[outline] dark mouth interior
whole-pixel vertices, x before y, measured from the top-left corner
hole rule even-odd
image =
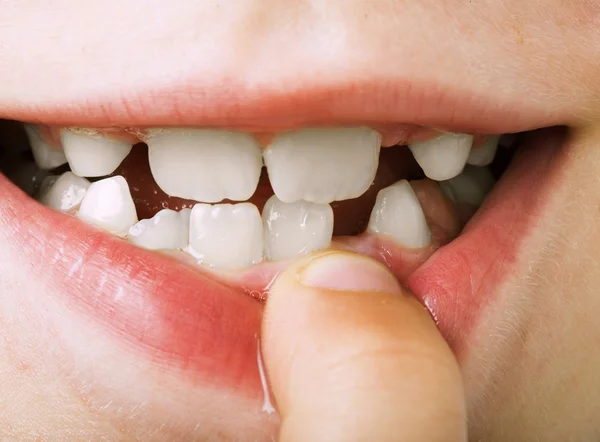
[[[425,179],[425,175],[415,160],[407,146],[398,145],[381,149],[379,166],[375,180],[368,190],[358,198],[331,203],[335,219],[334,236],[349,235],[356,235],[363,232],[366,228],[378,191],[402,179],[413,180]],[[35,196],[44,177],[50,175],[58,175],[70,170],[68,163],[50,171],[41,171],[35,164],[22,123],[0,119],[0,171],[18,186],[31,196]],[[145,143],[138,143],[124,161],[112,175],[123,175],[128,182],[137,211],[139,219],[149,219],[162,209],[180,210],[187,207],[191,208],[197,201],[168,196],[162,191],[153,179],[150,169],[147,152],[148,148]],[[494,160],[489,168],[496,180],[500,179],[510,163],[517,146],[526,133],[513,135],[509,147],[507,142],[501,141]],[[254,195],[249,201],[256,205],[260,211],[269,197],[274,194],[264,168],[259,185]],[[89,179],[96,181],[104,177]]]

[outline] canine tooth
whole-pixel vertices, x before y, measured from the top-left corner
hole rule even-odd
[[[486,166],[492,163],[494,159],[497,149],[500,137],[501,136],[489,136],[486,140],[483,145],[476,149],[472,149],[467,160],[468,164],[476,166]]]
[[[257,188],[262,166],[261,150],[256,140],[249,134],[220,130],[198,129],[165,129],[153,133],[147,140],[149,151],[149,161],[153,177],[160,188],[168,195],[205,202],[218,202],[226,199],[241,201],[249,199]]]
[[[479,207],[489,192],[495,184],[495,180],[488,168],[484,167],[467,166],[461,174],[447,181],[440,182],[440,187],[443,193],[451,200],[458,203],[467,203]]]
[[[315,203],[324,203],[355,198],[363,194],[373,182],[378,166],[381,137],[379,133],[368,128],[316,128],[290,132],[277,136],[264,151],[264,158],[272,187],[279,200],[288,203],[303,200]]]
[[[129,229],[128,238],[131,243],[152,250],[179,249],[183,249],[187,247],[189,239],[189,222],[191,209],[183,209],[179,212],[168,209],[163,209],[150,219],[144,219],[135,224]]]
[[[104,229],[119,236],[125,236],[130,228],[138,221],[135,206],[130,193],[128,184],[122,176],[115,176],[92,183],[89,187],[81,203],[77,216],[84,221]]]
[[[63,129],[60,135],[63,148],[70,167],[73,173],[82,177],[99,177],[108,175],[114,172],[131,151],[132,147],[131,143],[124,141],[110,138],[101,134],[81,133],[76,133],[68,129]]]
[[[434,139],[421,142],[416,142],[409,145],[414,157],[424,171],[425,175],[431,179],[439,181],[450,179],[458,175],[463,169],[469,155],[473,141],[473,136],[465,134],[444,134]]]
[[[248,267],[261,261],[263,249],[263,233],[260,213],[255,205],[250,203],[242,203],[238,204],[197,204],[192,208],[190,219],[189,246],[188,250],[201,264],[222,269],[236,269]]]
[[[35,128],[31,125],[25,124],[24,128],[30,144],[35,163],[41,170],[51,170],[67,163],[67,159],[64,153],[61,149],[56,149],[52,147],[43,139]]]
[[[379,191],[368,225],[368,231],[376,233],[388,235],[406,247],[411,248],[423,248],[431,243],[431,233],[426,221],[422,208],[410,184],[405,180],[400,180],[394,184]]]
[[[57,210],[65,212],[69,212],[77,208],[81,203],[91,183],[87,179],[79,177],[71,172],[66,172],[59,176],[54,176],[46,178],[42,183],[40,190],[38,199],[42,203]]]
[[[299,201],[292,203],[282,203],[275,194],[265,204],[262,215],[264,228],[265,258],[273,261],[291,258],[330,247],[334,223],[332,207],[328,204],[320,204],[303,201]]]

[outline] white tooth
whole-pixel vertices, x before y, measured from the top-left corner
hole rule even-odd
[[[79,177],[70,172],[66,172],[58,177],[49,177],[43,181],[40,190],[38,199],[42,203],[57,210],[68,212],[78,208],[82,201],[85,195],[87,190],[90,186],[90,182],[84,178]]]
[[[92,183],[89,187],[81,203],[77,216],[81,219],[93,225],[95,225],[119,236],[125,236],[130,228],[137,222],[137,216],[135,207],[126,180],[121,176],[115,176],[110,178],[105,179]]]
[[[198,129],[166,129],[153,133],[147,140],[149,151],[149,161],[153,177],[160,188],[168,195],[205,202],[218,202],[226,199],[241,201],[249,199],[256,189],[260,177],[262,162],[260,147],[254,137],[249,134],[220,130]]]
[[[24,125],[24,128],[30,143],[31,148],[35,163],[40,169],[49,170],[54,169],[62,165],[67,163],[67,159],[62,149],[56,149],[47,144],[42,138],[36,129],[31,125]]]
[[[368,225],[368,231],[380,234],[389,235],[407,248],[421,248],[429,245],[431,241],[431,234],[422,209],[416,195],[408,181],[400,180],[394,184],[379,191]]]
[[[316,203],[326,203],[355,198],[363,194],[373,182],[378,166],[381,137],[379,133],[368,128],[330,128],[306,129],[278,135],[264,151],[264,158],[272,188],[279,199],[287,203],[303,200]]]
[[[263,249],[263,232],[260,214],[256,206],[250,203],[242,203],[238,204],[197,204],[193,207],[190,217],[189,245],[188,252],[197,259],[199,263],[212,267],[223,269],[236,269],[248,267],[261,261]]]
[[[264,229],[265,251],[265,258],[273,261],[291,258],[329,247],[331,243],[334,222],[332,207],[328,204],[320,204],[303,201],[299,201],[292,203],[283,203],[274,194],[265,204],[262,215]]]
[[[476,149],[472,149],[467,160],[468,164],[476,166],[486,166],[492,163],[494,159],[497,149],[500,137],[501,136],[489,136],[483,145]]]
[[[61,131],[61,140],[64,151],[70,167],[73,173],[82,177],[97,177],[109,175],[114,172],[130,152],[132,148],[132,144],[125,141],[113,139],[102,134],[80,133],[76,133],[71,130],[65,129]]]
[[[426,176],[434,180],[440,181],[449,179],[455,177],[462,171],[464,167],[470,152],[474,136],[465,134],[444,134],[434,139],[426,141],[413,143],[409,145],[414,157],[423,170]]]
[[[128,238],[131,243],[151,250],[178,249],[183,249],[187,247],[189,235],[189,222],[191,209],[183,209],[179,212],[168,209],[163,209],[150,219],[143,219],[129,229]]]
[[[495,184],[495,180],[488,168],[484,167],[467,166],[461,174],[447,181],[441,182],[439,184],[442,191],[450,200],[460,203],[467,203],[479,207],[482,203],[486,196]]]

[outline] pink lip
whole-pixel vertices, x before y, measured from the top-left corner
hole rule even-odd
[[[209,378],[214,387],[233,388],[251,397],[262,395],[257,363],[257,337],[259,333],[262,307],[257,301],[192,270],[169,258],[134,247],[116,238],[86,226],[77,219],[51,210],[26,197],[2,176],[0,180],[0,229],[4,241],[20,251],[31,265],[32,276],[41,280],[47,285],[57,289],[48,291],[64,294],[62,301],[77,311],[98,321],[119,339],[145,353],[153,360],[182,370],[191,382]]]
[[[279,84],[245,84],[238,78],[220,78],[220,83],[211,82],[203,76],[194,76],[167,84],[155,83],[150,91],[147,86],[128,89],[125,96],[115,95],[114,91],[96,92],[88,96],[81,94],[75,98],[55,97],[48,102],[30,103],[19,103],[18,107],[3,107],[0,117],[53,125],[93,127],[136,127],[191,126],[233,127],[244,130],[273,132],[292,128],[328,125],[385,124],[399,124],[416,125],[458,132],[503,133],[517,132],[559,124],[559,116],[545,109],[528,108],[524,101],[499,103],[465,90],[450,89],[446,85],[427,83],[413,79],[387,78],[360,80],[345,84],[320,84],[314,79],[307,83]]]

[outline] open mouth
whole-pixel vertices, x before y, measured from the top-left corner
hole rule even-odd
[[[446,338],[460,358],[473,325],[494,294],[493,287],[512,269],[521,240],[532,226],[547,193],[544,184],[555,151],[563,134],[559,128],[511,135],[454,133],[413,125],[378,125],[299,128],[270,133],[212,128],[93,129],[37,125],[3,121],[6,137],[1,141],[0,226],[4,240],[21,251],[34,276],[68,296],[68,304],[103,323],[111,333],[178,368],[210,379],[212,384],[262,398],[263,387],[256,353],[263,301],[268,297],[269,285],[290,259],[324,248],[342,248],[368,255],[382,262],[429,308]]]

